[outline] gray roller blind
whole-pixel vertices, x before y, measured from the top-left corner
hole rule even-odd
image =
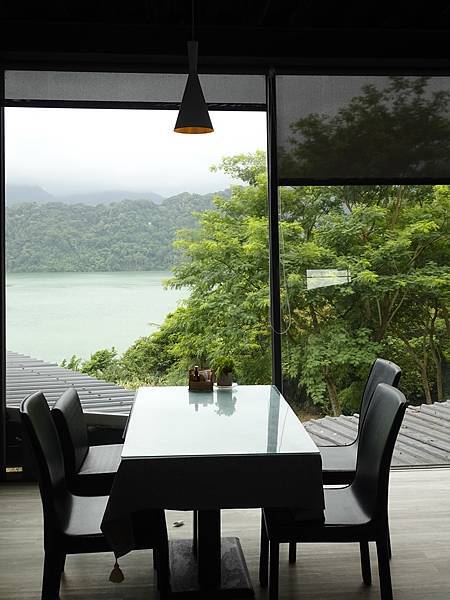
[[[5,72],[5,96],[6,100],[45,101],[70,101],[143,102],[166,103],[181,101],[187,76],[183,74],[139,73],[104,73],[49,71],[10,71]],[[265,78],[261,75],[250,75],[204,74],[200,76],[206,101],[210,103],[218,103],[265,104]]]
[[[329,76],[277,76],[277,138],[280,180],[319,182],[335,181],[340,182],[395,180],[450,180],[450,77]]]

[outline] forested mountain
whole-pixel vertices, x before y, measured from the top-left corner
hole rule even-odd
[[[173,265],[175,257],[172,245],[177,229],[197,227],[197,219],[192,213],[212,208],[212,194],[203,195],[184,193],[165,200],[158,205],[148,200],[126,200],[116,203],[93,206],[82,204],[73,205],[56,202],[49,202],[44,204],[30,203],[7,207],[7,268],[9,272],[70,271],[110,271],[166,269]],[[217,192],[223,196],[228,192]]]
[[[80,203],[92,205],[103,204],[109,204],[115,202],[119,202],[126,199],[129,200],[149,200],[159,205],[164,199],[164,197],[152,191],[146,192],[134,192],[123,190],[106,190],[108,191],[91,192],[77,193],[58,197],[57,200],[66,204],[76,204]]]

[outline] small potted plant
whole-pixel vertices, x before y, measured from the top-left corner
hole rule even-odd
[[[231,386],[233,381],[233,376],[234,362],[231,357],[218,357],[214,362],[213,366],[216,380],[218,386]]]

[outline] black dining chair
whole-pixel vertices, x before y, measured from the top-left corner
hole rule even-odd
[[[356,468],[356,461],[358,445],[361,429],[373,396],[375,390],[379,383],[385,383],[394,387],[398,387],[401,375],[401,370],[399,366],[392,362],[381,358],[377,358],[372,365],[369,375],[367,379],[362,397],[359,413],[358,430],[356,438],[351,444],[340,446],[319,446],[322,462],[322,471],[323,481],[325,485],[332,484],[344,484],[349,483],[354,479]]]
[[[375,390],[379,383],[384,383],[398,387],[401,375],[401,368],[393,362],[378,357],[373,363],[367,379],[362,397],[359,413],[358,430],[355,440],[350,445],[336,446],[318,446],[321,454],[322,464],[322,476],[324,485],[348,484],[355,478],[358,445],[361,429]],[[289,562],[292,564],[296,562],[296,546],[293,542],[289,547]],[[391,544],[389,535],[389,556],[391,556]]]
[[[67,489],[63,456],[56,428],[43,392],[37,392],[26,398],[21,404],[20,415],[37,463],[44,519],[44,564],[41,600],[58,600],[61,576],[67,554],[93,553],[111,551],[111,547],[99,528],[101,523],[109,496],[78,496],[71,493]],[[144,549],[153,548],[156,557],[158,586],[163,597],[167,595],[169,587],[168,542],[164,510],[151,510],[135,514],[133,522],[135,549]]]
[[[324,489],[325,503],[324,521],[303,521],[296,519],[296,511],[291,509],[263,509],[263,525],[261,533],[260,582],[265,587],[269,581],[269,600],[276,600],[278,596],[279,544],[294,542],[308,543],[313,542],[359,542],[363,583],[371,585],[370,556],[368,542],[376,541],[381,595],[382,600],[392,600],[392,592],[388,546],[388,492],[390,465],[394,447],[406,408],[406,400],[401,391],[382,382],[376,389],[361,428],[358,447],[356,473],[352,483],[345,487]],[[268,574],[269,553],[270,557],[270,573]]]
[[[88,438],[88,432],[81,403],[76,389],[68,388],[56,402],[51,412],[57,429],[63,453],[68,487],[71,492],[80,495],[109,495],[114,478],[120,463],[123,444],[114,444],[90,446]]]
[[[88,432],[79,396],[75,388],[68,388],[56,402],[51,411],[58,433],[63,453],[68,488],[72,492],[79,495],[109,495],[111,490],[114,478],[120,463],[123,444],[114,444],[93,446],[89,446]],[[196,553],[198,542],[198,522],[197,511],[193,511],[193,548]]]

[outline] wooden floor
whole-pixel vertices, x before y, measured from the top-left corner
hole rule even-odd
[[[448,600],[450,596],[450,469],[394,471],[391,480],[391,529],[393,548],[392,572],[395,600]],[[42,561],[42,523],[40,499],[36,486],[23,484],[6,484],[0,487],[0,598],[6,600],[38,600],[40,596]],[[280,587],[280,599],[367,600],[379,599],[375,553],[372,548],[372,568],[374,583],[371,588],[363,588],[360,577],[358,547],[352,544],[342,545],[316,545],[301,546],[296,566],[288,566],[286,548],[281,552]],[[120,562],[126,580],[120,584],[109,583],[108,578],[113,562],[111,554],[72,556],[68,557],[61,587],[61,599],[82,600],[151,600],[158,597],[155,590],[150,551],[140,551],[123,558]],[[259,546],[259,523],[260,515],[258,510],[237,510],[223,512],[223,532],[227,535],[238,535],[241,540],[255,589],[257,600],[267,598],[266,592],[258,587],[257,570]],[[191,513],[166,513],[171,538],[190,537]],[[173,528],[173,522],[179,519],[185,520],[185,527]]]

